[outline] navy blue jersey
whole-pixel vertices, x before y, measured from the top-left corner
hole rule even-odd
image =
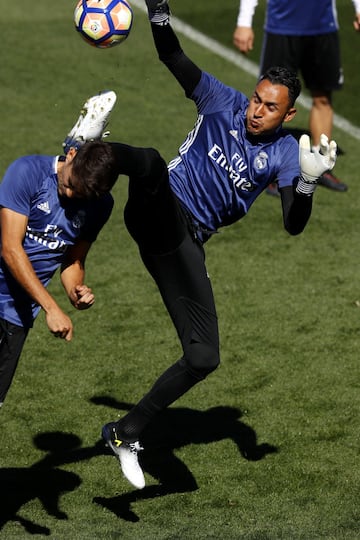
[[[35,156],[21,157],[12,163],[7,170],[0,186],[0,206],[13,210],[28,217],[28,223],[23,246],[38,278],[45,287],[63,261],[67,248],[82,239],[93,242],[111,214],[114,200],[110,194],[95,200],[86,200],[73,198],[59,197],[56,167],[58,158],[51,156]],[[20,326],[30,327],[40,308],[27,295],[10,273],[4,261],[0,258],[0,317]]]
[[[224,84],[204,71],[191,97],[197,106],[198,116],[195,126],[179,149],[179,156],[169,163],[170,183],[174,192],[185,208],[209,231],[215,231],[220,227],[231,224],[244,216],[254,201],[269,184],[277,180],[279,187],[292,186],[300,175],[298,142],[289,134],[281,128],[264,142],[253,137],[249,138],[246,132],[246,112],[249,102],[248,98],[240,92]]]

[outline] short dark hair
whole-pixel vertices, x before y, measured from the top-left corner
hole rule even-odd
[[[295,72],[283,67],[276,66],[270,68],[260,77],[259,82],[262,80],[269,80],[273,84],[285,85],[288,89],[290,108],[294,105],[296,100],[300,94],[301,90],[301,83]]]
[[[72,161],[72,173],[76,182],[76,190],[78,194],[85,198],[92,198],[99,197],[110,191],[114,185],[119,174],[116,157],[110,144],[102,141],[94,141],[92,142],[87,142],[79,148]]]

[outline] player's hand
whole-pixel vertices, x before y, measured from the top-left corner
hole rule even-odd
[[[52,334],[57,337],[70,341],[72,339],[73,329],[73,325],[71,320],[59,307],[50,311],[46,312],[46,321],[49,329]]]
[[[299,144],[299,154],[301,173],[302,178],[305,182],[312,183],[317,183],[318,178],[325,172],[332,169],[335,165],[337,154],[337,145],[335,141],[328,141],[328,137],[326,135],[322,134],[320,138],[320,150],[311,151],[310,140],[308,135],[303,134],[300,139]]]
[[[355,16],[355,18],[353,24],[356,31],[360,32],[360,13],[357,13]]]
[[[233,36],[233,42],[234,46],[238,48],[242,53],[246,54],[253,49],[254,39],[254,33],[252,28],[248,27],[236,27]]]
[[[95,297],[91,289],[85,285],[77,285],[71,290],[70,295],[70,300],[73,305],[76,309],[82,310],[87,309],[92,306],[95,301]]]

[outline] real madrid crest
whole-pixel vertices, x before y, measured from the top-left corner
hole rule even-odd
[[[266,152],[262,151],[254,158],[254,167],[257,171],[261,171],[265,169],[267,167],[268,155]]]

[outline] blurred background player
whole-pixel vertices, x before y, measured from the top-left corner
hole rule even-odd
[[[343,87],[343,75],[341,65],[337,14],[335,0],[317,0],[315,7],[313,0],[268,0],[267,4],[260,67],[260,75],[272,66],[283,66],[297,73],[299,70],[312,97],[312,105],[310,113],[309,124],[313,148],[319,148],[320,134],[325,133],[331,139],[333,121],[332,92]],[[237,26],[233,35],[234,45],[244,54],[253,49],[254,35],[252,27],[253,16],[259,0],[240,0]],[[347,185],[327,170],[319,180],[319,184],[336,191],[347,191]],[[359,31],[360,21],[360,0],[353,0],[355,11],[354,28]],[[277,184],[271,184],[267,190],[269,194],[278,195]]]

